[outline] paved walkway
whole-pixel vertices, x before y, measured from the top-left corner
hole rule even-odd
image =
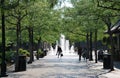
[[[97,76],[100,78],[120,78],[120,62],[114,62],[114,71],[111,71],[110,73],[110,69],[103,69],[103,62],[98,61],[98,63],[96,63],[93,61],[88,61],[87,63],[89,67],[89,69],[93,71],[96,70],[97,72]]]
[[[86,62],[87,61],[82,60],[80,63],[78,60],[78,56],[76,55],[63,56],[62,58],[57,58],[57,56],[53,55],[52,56],[50,55],[47,56],[38,60],[36,60],[31,64],[27,64],[27,69],[26,71],[18,72],[10,72],[8,73],[8,77],[5,78],[98,78],[96,77],[97,73],[96,72],[98,71],[94,71],[90,70]]]

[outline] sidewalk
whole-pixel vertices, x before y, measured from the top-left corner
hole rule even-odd
[[[10,72],[8,73],[8,77],[3,77],[6,78],[96,78],[96,74],[95,73],[90,71],[87,66],[86,63],[87,62],[83,60],[79,61],[78,58],[78,56],[76,55],[65,55],[61,58],[58,58],[58,57],[54,55],[55,56],[51,55],[53,56],[48,55],[48,56],[43,57],[45,58],[40,58],[39,60],[35,60],[32,64],[27,64],[27,69],[26,71],[16,72]],[[11,66],[11,68],[10,71],[12,68]]]
[[[110,69],[103,69],[103,62],[98,61],[98,63],[95,63],[95,61],[87,61],[87,66],[86,63],[83,59],[80,63],[78,60],[78,56],[74,55],[72,56],[63,56],[62,58],[58,59],[57,56],[47,56],[44,58],[40,58],[39,60],[35,60],[32,64],[27,64],[27,70],[22,72],[8,72],[8,77],[5,78],[119,78],[120,78],[120,64],[119,62],[115,62],[115,71],[110,72],[109,73]],[[12,66],[8,68],[8,71],[14,71],[14,66]],[[97,77],[96,76],[97,74]]]
[[[88,61],[87,63],[90,70],[94,71],[94,70],[98,71],[96,73],[98,76],[98,78],[120,78],[120,62],[115,62],[114,64],[114,68],[115,70],[110,72],[110,69],[103,69],[103,62],[98,61],[98,63],[95,63],[95,61]]]

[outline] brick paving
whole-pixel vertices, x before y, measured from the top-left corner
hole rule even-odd
[[[78,56],[76,55],[65,55],[61,58],[57,58],[57,56],[53,55],[49,55],[43,58],[38,59],[40,60],[36,60],[31,64],[27,64],[27,69],[26,71],[16,72],[8,72],[8,77],[3,77],[6,78],[97,78],[97,76],[95,76],[99,73],[98,72],[100,73],[102,71],[97,71],[89,69],[87,62],[82,59],[79,63],[78,58]],[[11,71],[14,67],[9,67],[12,68],[7,71]]]

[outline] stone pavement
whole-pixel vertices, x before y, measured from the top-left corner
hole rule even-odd
[[[97,71],[96,74],[98,78],[120,78],[120,62],[114,62],[114,71],[110,71],[110,69],[103,69],[103,62],[98,61],[98,63],[95,63],[95,61],[88,61],[87,63],[90,70],[95,71]]]
[[[88,61],[87,63],[88,67],[91,71],[96,73],[97,78],[109,78],[105,76],[102,75],[105,74],[109,73],[110,69],[103,69],[103,62],[98,61],[96,64],[95,61]],[[113,78],[114,78],[114,77],[113,76]]]
[[[6,78],[97,78],[96,74],[97,76],[97,73],[95,73],[100,71],[96,71],[94,69],[94,71],[89,69],[88,65],[87,64],[85,60],[84,62],[83,58],[79,63],[78,58],[78,56],[76,55],[65,55],[61,58],[57,58],[57,56],[53,55],[49,55],[45,57],[38,60],[36,60],[31,64],[27,64],[27,69],[26,71],[18,72],[8,72],[8,77],[3,77]]]
[[[26,71],[16,72],[11,72],[14,71],[14,66],[9,67],[7,71],[8,71],[8,77],[3,77],[6,78],[120,78],[119,73],[120,75],[120,69],[116,67],[120,67],[120,63],[115,63],[115,71],[109,72],[109,69],[103,69],[103,63],[99,61],[98,62],[98,63],[93,62],[95,61],[86,61],[82,59],[79,63],[78,58],[78,56],[76,55],[65,55],[61,58],[57,58],[57,56],[53,55],[49,55],[43,58],[38,59],[40,60],[36,60],[31,64],[27,64],[27,69]]]

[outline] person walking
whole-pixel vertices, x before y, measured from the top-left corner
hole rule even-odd
[[[85,48],[83,48],[81,56],[84,58],[85,61],[87,58],[87,49]]]
[[[79,46],[78,49],[79,61],[81,61],[82,49],[83,48]]]
[[[58,48],[56,55],[58,55],[58,58],[62,56],[63,56],[61,47],[59,45]]]

